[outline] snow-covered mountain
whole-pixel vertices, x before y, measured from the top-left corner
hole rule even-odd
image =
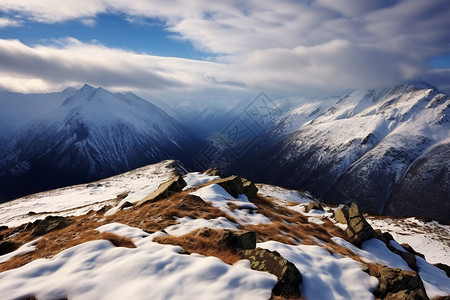
[[[249,177],[263,182],[274,183],[293,188],[301,188],[309,190],[327,202],[334,203],[358,201],[364,211],[393,213],[397,215],[423,215],[439,219],[450,220],[450,190],[448,149],[450,140],[450,98],[433,87],[424,83],[410,83],[382,90],[354,91],[342,97],[319,103],[306,103],[284,115],[274,128],[271,128],[263,143],[245,154],[238,163],[237,171]],[[281,139],[279,143],[271,144],[270,141]]]
[[[7,198],[65,185],[89,181],[123,172],[147,164],[170,158],[184,159],[189,165],[191,155],[201,146],[201,141],[192,133],[156,106],[131,93],[114,94],[103,89],[85,85],[50,112],[39,118],[26,127],[12,142],[13,147],[0,162],[3,198]]]

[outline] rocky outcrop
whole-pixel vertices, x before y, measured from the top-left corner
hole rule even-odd
[[[381,265],[377,265],[378,268],[370,268],[369,274],[378,278],[379,282],[379,289],[374,293],[376,297],[380,299],[401,300],[410,300],[429,299],[427,296],[421,279],[417,272],[393,268]]]
[[[161,184],[159,186],[156,190],[138,202],[136,205],[139,206],[156,201],[169,197],[172,193],[180,192],[187,184],[181,175],[178,175],[173,178],[172,179]]]
[[[71,219],[59,216],[48,216],[43,220],[36,220],[35,222],[27,224],[25,228],[25,229],[30,230],[31,230],[31,234],[34,236],[41,236],[45,234],[54,230],[57,230],[62,229],[72,224],[73,222]]]
[[[255,249],[256,245],[256,233],[253,231],[227,231],[224,235],[223,240],[227,245],[234,249]]]
[[[250,181],[245,178],[241,178],[242,184],[244,189],[244,193],[248,196],[254,196],[257,194],[258,190],[258,189],[254,183]]]
[[[356,245],[360,245],[363,241],[367,240],[376,236],[375,232],[368,222],[366,221],[364,217],[360,211],[358,206],[356,202],[353,202],[350,207],[351,208],[345,207],[340,208],[335,211],[335,219],[340,223],[347,225],[346,234],[352,239],[353,239]]]
[[[213,181],[210,182],[219,185],[227,191],[232,197],[236,198],[239,194],[243,194],[245,191],[240,177],[235,175],[221,179]]]
[[[205,184],[205,186],[213,184],[219,185],[229,193],[232,197],[237,198],[239,194],[245,194],[248,196],[255,196],[258,191],[258,189],[254,183],[244,178],[234,175],[228,177],[215,180],[209,182]]]
[[[210,176],[218,176],[222,178],[225,178],[226,176],[220,172],[217,168],[210,168],[206,170],[203,173]]]
[[[19,244],[15,243],[16,242],[5,241],[1,241],[0,244],[0,256],[11,252],[19,248]]]
[[[221,246],[225,246],[235,251],[249,249],[255,249],[256,245],[256,233],[253,231],[238,230],[218,229],[204,228],[200,229],[196,234],[195,237],[204,237],[209,238],[212,234],[212,232],[218,233],[218,237],[217,244]]]
[[[306,212],[310,212],[312,209],[317,210],[325,211],[324,210],[324,209],[322,205],[318,202],[310,202],[307,207],[306,210]]]
[[[406,243],[402,243],[401,246],[408,252],[421,257],[424,259],[425,259],[425,255],[414,250],[410,245]]]
[[[250,267],[255,270],[268,272],[274,275],[278,278],[278,282],[272,292],[274,296],[282,296],[288,298],[297,299],[300,295],[300,290],[299,290],[302,279],[301,274],[294,264],[285,259],[277,252],[259,248],[241,251],[242,258],[250,260]]]

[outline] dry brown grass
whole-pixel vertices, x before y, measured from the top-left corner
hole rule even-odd
[[[41,237],[37,242],[35,246],[36,250],[23,255],[14,257],[5,262],[0,265],[0,272],[20,267],[38,258],[50,258],[64,250],[89,241],[103,239],[111,241],[116,247],[125,247],[134,248],[136,247],[132,241],[128,238],[111,233],[100,233],[94,229],[103,224],[98,222],[98,218],[94,217],[87,218],[86,216],[70,218],[76,221],[71,225],[63,229],[50,232]],[[25,231],[18,234],[13,241],[23,244],[36,238],[29,231]]]
[[[289,209],[289,208],[277,205],[273,199],[259,195],[252,197],[248,199],[257,206],[259,213],[262,213],[272,220],[272,223],[268,224],[251,225],[241,226],[242,229],[255,231],[258,235],[258,242],[262,242],[272,240],[288,244],[295,244],[302,243],[308,245],[316,245],[315,241],[310,237],[314,237],[326,243],[332,243],[331,238],[335,236],[348,240],[347,236],[342,230],[327,219],[323,219],[324,224],[309,223],[307,217],[298,212]]]
[[[225,243],[224,236],[224,230],[208,229],[198,229],[180,237],[172,236],[155,237],[154,241],[164,244],[168,244],[181,246],[186,251],[190,253],[198,253],[207,256],[214,256],[229,264],[233,264],[241,259],[237,253]]]
[[[117,222],[136,227],[149,232],[153,232],[162,230],[177,223],[175,217],[181,218],[186,216],[195,219],[199,218],[210,219],[220,217],[224,217],[233,222],[237,221],[219,209],[212,206],[196,196],[191,195],[186,191],[174,194],[168,198],[151,203],[148,203],[139,208],[134,208],[127,210],[120,211],[113,215],[106,218],[106,223]]]
[[[211,206],[200,198],[189,194],[186,190],[161,200],[138,207],[120,211],[111,216],[103,216],[104,211],[83,216],[71,218],[74,222],[66,228],[47,233],[36,243],[36,250],[21,256],[15,257],[0,265],[0,272],[21,266],[35,259],[52,257],[63,250],[85,242],[102,238],[109,240],[116,246],[135,247],[132,241],[116,235],[96,232],[95,228],[108,223],[116,222],[139,228],[148,232],[154,232],[159,231],[177,223],[175,217],[185,217],[211,219],[223,216],[232,222],[238,222],[219,209]],[[326,243],[326,248],[336,253],[358,259],[356,255],[347,249],[332,242],[331,237],[338,236],[348,240],[346,234],[326,218],[323,225],[308,222],[307,217],[286,207],[278,205],[270,198],[257,195],[248,199],[257,206],[258,213],[263,214],[273,221],[269,224],[250,225],[240,226],[240,229],[255,231],[257,235],[257,242],[272,240],[288,244],[316,244],[317,240],[310,238],[314,237]],[[215,256],[230,264],[239,260],[239,256],[224,244],[221,240],[220,234],[212,232],[208,237],[198,235],[198,230],[181,237],[165,236],[155,240],[161,243],[178,245],[189,252],[194,252],[209,256]],[[31,231],[22,229],[18,234],[10,240],[20,244],[24,244],[36,238],[31,235]],[[7,237],[19,229],[12,228],[1,232]]]
[[[237,221],[227,215],[219,209],[211,206],[196,196],[190,195],[186,192],[180,192],[168,198],[136,208],[120,211],[113,215],[102,218],[104,211],[98,214],[92,213],[82,216],[69,218],[75,222],[65,228],[47,233],[36,243],[36,250],[21,256],[14,257],[0,265],[0,272],[23,266],[27,263],[39,258],[50,258],[62,251],[71,247],[90,241],[100,239],[105,239],[110,240],[115,246],[135,247],[132,241],[123,237],[108,233],[100,233],[94,229],[104,224],[116,222],[136,227],[148,232],[155,232],[177,223],[173,216],[180,217],[188,216],[192,218],[201,218],[210,219],[218,217],[224,217],[235,223]],[[16,236],[10,240],[22,245],[35,239],[30,230],[11,228],[1,232],[5,236],[9,236],[13,233],[18,232]]]

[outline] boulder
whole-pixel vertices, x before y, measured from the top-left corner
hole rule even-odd
[[[227,230],[225,234],[224,233],[223,241],[230,247],[234,249],[255,249],[256,245],[256,233],[253,231],[231,231]]]
[[[1,241],[0,244],[0,256],[11,252],[19,248],[19,244],[15,243],[16,242],[5,241]]]
[[[336,210],[334,216],[335,220],[340,223],[343,224],[347,225],[348,221],[348,207],[343,207]]]
[[[234,175],[229,177],[209,182],[212,183],[217,184],[219,185],[227,191],[231,196],[235,198],[238,197],[238,194],[243,194],[245,191],[241,180],[240,177]]]
[[[406,243],[402,243],[401,245],[406,251],[415,254],[413,255],[417,255],[423,258],[424,259],[425,259],[425,255],[414,250],[410,245]]]
[[[421,279],[417,272],[388,267],[381,265],[377,265],[378,269],[375,271],[372,267],[370,270],[370,275],[377,277],[379,281],[379,285],[378,290],[373,294],[378,298],[382,299],[403,300],[429,299],[427,296]]]
[[[254,196],[257,194],[258,190],[258,189],[254,183],[250,181],[245,178],[241,178],[242,184],[243,184],[244,192],[247,196]]]
[[[324,209],[322,205],[318,202],[310,202],[307,207],[306,210],[306,212],[310,212],[312,209],[316,210],[320,210],[324,211]]]
[[[2,231],[8,229],[8,226],[3,225],[1,226],[0,227],[0,231]]]
[[[398,253],[405,261],[411,269],[416,270],[416,257],[413,253],[407,252],[398,251],[400,252]]]
[[[122,210],[133,206],[133,204],[127,201],[126,201],[120,206],[120,210]]]
[[[210,168],[206,170],[203,173],[210,176],[218,176],[222,178],[226,177],[220,172],[219,172],[217,168]]]
[[[349,237],[353,239],[356,245],[360,245],[364,241],[374,237],[376,237],[376,233],[370,225],[365,219],[360,211],[358,206],[356,202],[353,202],[349,208],[345,207],[336,210],[335,215],[335,219],[340,223],[347,225],[346,233]]]
[[[383,236],[387,241],[394,240],[393,236],[388,232],[385,232],[381,234],[383,235]]]
[[[157,189],[153,192],[139,201],[136,205],[139,206],[149,203],[157,201],[168,197],[172,194],[178,192],[180,192],[187,184],[181,175],[178,175],[173,178],[159,185]]]
[[[65,228],[66,227],[73,223],[73,221],[68,218],[59,216],[48,216],[43,220],[37,220],[33,223],[29,223],[26,227],[26,229],[30,229],[32,230],[31,234],[35,236],[41,236],[51,231]]]
[[[289,299],[292,298],[296,299],[300,297],[300,285],[302,281],[302,277],[301,274],[294,264],[285,259],[276,251],[273,252],[265,249],[258,248],[250,250],[245,250],[241,251],[241,258],[250,260],[250,267],[255,270],[268,272],[274,275],[278,278],[278,282],[272,290],[272,294],[275,296],[282,296]]]
[[[206,227],[199,230],[195,235],[197,237],[204,237],[209,238],[212,234],[212,232],[219,232],[219,236],[218,245],[225,245],[230,248],[234,250],[238,250],[255,249],[256,245],[256,233],[253,231],[236,230],[220,229],[211,229]]]

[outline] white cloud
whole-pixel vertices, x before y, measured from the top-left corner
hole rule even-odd
[[[178,38],[189,41],[198,48],[218,55],[218,63],[158,57],[116,49],[109,49],[99,44],[85,44],[65,41],[61,46],[27,46],[17,41],[0,41],[0,75],[9,79],[1,83],[4,87],[25,85],[35,89],[41,81],[43,86],[63,86],[71,82],[86,82],[107,87],[127,88],[186,95],[185,91],[228,91],[245,91],[263,89],[275,93],[303,93],[307,90],[334,92],[344,89],[374,87],[393,84],[406,79],[419,78],[439,79],[440,84],[449,78],[446,72],[435,73],[426,66],[430,57],[450,52],[450,5],[448,0],[399,0],[395,1],[325,0],[303,1],[281,0],[275,4],[268,0],[223,1],[189,0],[137,0],[133,1],[109,0],[93,0],[87,5],[80,5],[79,1],[27,0],[1,0],[0,10],[31,20],[48,23],[62,22],[75,19],[92,26],[99,13],[120,13],[130,20],[158,19]]]
[[[0,18],[0,28],[9,27],[16,27],[21,26],[21,22],[17,20],[13,20],[6,18]]]

